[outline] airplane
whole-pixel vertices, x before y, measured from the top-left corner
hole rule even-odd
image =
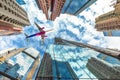
[[[39,30],[40,32],[33,34],[29,36],[26,34],[25,33],[26,38],[28,38],[36,36],[41,36],[42,42],[43,45],[44,43],[44,38],[48,36],[44,35],[48,32],[52,31],[53,29],[48,30],[44,31],[44,29],[43,31],[44,27],[41,28],[36,22],[34,22],[36,26]]]

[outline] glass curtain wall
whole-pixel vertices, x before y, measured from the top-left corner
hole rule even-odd
[[[51,56],[53,60],[62,61],[67,61],[71,66],[73,70],[76,74],[79,79],[88,79],[90,80],[97,79],[86,67],[86,65],[88,61],[89,58],[90,60],[90,57],[94,56],[92,57],[96,57],[99,53],[100,52],[97,52],[91,49],[79,47],[73,46],[64,45],[60,45],[52,44],[54,45],[49,45],[46,50],[46,52],[48,52]]]
[[[34,61],[34,59],[26,54],[27,53],[21,52],[19,54],[14,56],[15,57],[10,58],[9,62],[13,64],[14,64],[18,63],[20,67],[20,69],[16,72],[20,73],[18,74],[21,75],[22,78],[24,75],[24,78],[31,65]]]

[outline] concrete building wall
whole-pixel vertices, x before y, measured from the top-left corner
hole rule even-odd
[[[57,17],[59,16],[63,7],[66,0],[55,0],[55,3],[52,5],[54,5],[52,14],[51,15],[51,19],[49,19],[54,21],[56,18]]]
[[[84,0],[86,1],[82,0],[36,0],[38,6],[43,12],[44,13],[45,13],[46,18],[49,20],[55,21],[53,20],[57,19],[55,18],[59,16],[61,12],[64,13],[70,14],[73,15],[77,15],[91,5],[96,1],[98,0]],[[50,10],[52,12],[49,12],[49,8]]]
[[[0,0],[0,31],[1,35],[5,35],[4,34],[6,35],[11,34],[18,33],[16,32],[21,33],[22,29],[22,27],[26,26],[30,24],[28,19],[27,14],[23,8],[19,6],[15,0]],[[4,33],[6,32],[6,34]]]
[[[96,21],[96,23],[95,28],[99,31],[107,32],[109,35],[107,36],[116,36],[117,35],[118,37],[118,34],[115,33],[115,35],[113,35],[114,33],[112,35],[113,29],[114,31],[117,30],[117,31],[120,30],[120,25],[119,27],[120,23],[120,4],[119,0],[117,0],[117,2],[114,7],[116,9],[114,10],[99,16],[95,19]],[[105,36],[106,36],[106,35],[105,34]]]
[[[120,0],[117,0],[117,4],[114,6],[115,10],[115,13],[120,15]]]
[[[110,11],[112,12],[109,12],[100,16],[97,18],[96,17],[96,22],[95,29],[96,27],[98,31],[104,31],[115,30],[119,30],[120,29],[119,24],[120,26],[120,22],[119,15],[117,15],[113,12],[115,11]]]
[[[48,10],[47,7],[48,9],[47,4],[46,0],[37,0],[38,4],[38,6],[40,6],[47,19],[48,19]]]
[[[120,75],[119,77],[120,73],[120,71],[118,70],[116,70],[118,69],[113,67],[113,66],[106,62],[97,58],[91,57],[92,58],[88,60],[87,67],[97,78],[101,80],[102,79],[106,79],[104,80],[109,79],[117,79],[115,80],[120,79]]]
[[[42,10],[48,20],[53,20],[54,21],[56,19],[56,17],[58,17],[60,15],[62,8],[66,0],[36,0],[37,3],[38,3],[38,6],[40,6],[41,10]],[[49,14],[49,11],[48,11],[50,8],[51,14]],[[50,15],[50,16],[49,15]]]

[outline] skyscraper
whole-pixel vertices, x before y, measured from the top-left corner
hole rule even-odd
[[[23,48],[19,49],[8,49],[8,51],[3,50],[3,54],[2,51],[0,52],[2,55],[0,56],[4,58],[5,59],[1,60],[0,68],[0,72],[1,76],[0,75],[0,80],[4,80],[5,78],[9,78],[5,80],[10,80],[8,79],[16,80],[23,80],[21,79],[26,80],[32,80],[38,67],[39,67],[40,61],[40,55],[38,51],[33,48]]]
[[[53,60],[50,55],[51,54],[45,53],[42,60],[38,73],[36,77],[36,80],[78,80],[77,76],[76,75],[72,69],[68,62],[62,61]]]
[[[63,60],[64,59],[67,59],[69,60],[69,55],[73,59],[74,63],[77,63],[84,71],[91,80],[93,79],[99,78],[97,79],[104,80],[110,79],[114,80],[112,79],[119,80],[120,78],[120,70],[119,72],[120,66],[120,51],[116,50],[102,48],[97,46],[94,46],[89,44],[79,43],[81,42],[70,41],[63,39],[59,38],[55,38],[55,44],[59,45],[60,49],[59,47],[56,51],[56,49],[53,49],[53,56],[56,55],[56,56],[59,60],[58,55],[61,56],[63,56]],[[84,63],[86,62],[83,62],[86,54],[90,55],[94,54],[94,57],[91,57],[93,56],[87,58],[88,60],[86,64],[85,64],[88,69],[88,70],[84,70],[85,67],[82,68],[82,67],[81,66],[82,63]],[[68,50],[66,46],[64,47],[60,45],[66,45],[70,46],[70,44],[72,44],[71,47],[72,45],[78,48],[73,48],[77,50],[75,51],[76,50],[72,50],[72,48],[68,48]],[[91,71],[94,76],[95,74],[96,78],[94,78],[94,77],[90,75],[92,74],[90,73]],[[71,52],[67,52],[67,54],[65,55],[65,53],[67,50]],[[56,53],[59,49],[60,54]],[[84,58],[81,56],[80,58],[80,54],[81,55],[85,56],[84,57]],[[54,44],[54,48],[56,47]],[[67,57],[65,58],[65,56],[67,55]],[[63,51],[64,48],[65,51]],[[80,60],[81,62],[81,64],[80,64]],[[78,70],[77,67],[76,70]],[[73,54],[71,53],[74,52]],[[98,56],[96,55],[99,54]],[[117,55],[116,57],[114,56]],[[95,57],[97,56],[98,58]],[[91,50],[92,48],[92,52]],[[83,52],[84,54],[82,54]],[[90,72],[87,72],[89,71],[90,71]],[[87,48],[89,49],[86,49]],[[62,50],[62,53],[61,51]]]
[[[35,80],[52,80],[53,78],[52,65],[52,60],[51,56],[47,53],[44,53],[44,55],[41,62],[37,75]]]
[[[95,2],[98,0],[66,0],[66,1],[63,7],[62,12],[63,13],[65,13],[77,16],[77,15],[90,6]]]
[[[54,21],[56,17],[58,17],[59,16],[63,6],[65,2],[65,0],[36,0],[37,3],[39,7],[43,12],[48,20],[53,20]]]
[[[117,59],[107,55],[102,54],[98,54],[97,57],[93,57],[88,60],[87,67],[94,75],[100,79],[105,79],[103,80],[108,79],[113,79],[117,80],[120,79],[119,74],[120,76],[119,68],[120,70],[120,61]],[[114,51],[116,51],[115,49]]]
[[[120,14],[119,16],[120,12],[119,14],[120,8],[120,1],[118,0],[117,1],[114,7],[116,9],[114,10],[99,16],[94,20],[96,20],[96,24],[95,27],[98,31],[102,31],[103,32],[105,36],[120,36],[120,27],[119,26],[120,22],[120,18],[119,20]]]
[[[57,17],[61,16],[60,15],[60,13],[65,13],[75,15],[77,15],[92,4],[97,0],[36,0],[38,6],[43,12],[48,20],[52,20],[53,22],[56,18]]]
[[[85,48],[89,48],[98,52],[100,52],[107,55],[114,57],[118,59],[120,59],[120,53],[117,51],[112,50],[104,48],[101,47],[88,44],[86,44],[79,42],[71,41],[59,38],[55,38],[55,44],[56,44],[60,45],[58,44],[71,45]]]
[[[0,75],[0,80],[4,80],[5,77],[7,77],[13,80],[16,80],[20,78],[20,75],[17,72],[20,67],[19,64],[12,65],[6,62],[4,62],[4,63],[0,64],[0,73],[1,75]],[[9,79],[6,79],[6,80],[9,80]],[[2,76],[2,75],[4,75]],[[3,77],[3,76],[5,76]]]
[[[119,72],[120,65],[116,66],[118,65],[114,65],[114,66],[105,61],[98,58],[92,57],[88,60],[87,67],[98,79],[103,80],[108,80],[109,79],[114,80],[112,79],[117,80],[119,80],[120,78],[119,74],[120,76],[120,70]]]
[[[13,76],[14,78],[18,78],[19,76],[20,75],[16,72],[18,71],[20,67],[19,64],[17,64],[17,63],[13,66],[8,70],[9,69],[5,70],[6,74],[10,75],[8,76]],[[1,67],[2,67],[2,66],[1,65]]]
[[[18,34],[22,32],[22,27],[26,26],[30,24],[28,19],[27,14],[23,8],[19,6],[15,0],[0,0],[0,35],[2,36],[3,35],[7,35]]]
[[[120,53],[117,51],[112,50],[104,48],[102,48],[98,46],[94,46],[89,44],[85,44],[80,42],[71,41],[59,38],[55,38],[55,43],[51,45],[50,44],[46,50],[46,52],[48,52],[54,60],[59,61],[68,62],[70,65],[72,69],[76,74],[79,79],[96,80],[102,78],[108,77],[106,79],[112,78],[112,73],[116,73],[114,74],[112,79],[114,79],[116,76],[118,80],[119,78],[119,71],[120,67],[118,66],[120,66],[119,62],[120,64],[119,58],[120,60]],[[107,56],[102,56],[102,60],[103,59],[107,61],[109,62],[102,61],[100,63],[98,60],[94,59],[91,60],[91,56],[93,58],[97,56],[99,54],[105,55],[104,54]],[[102,77],[103,76],[99,77],[97,75],[96,77],[97,73],[101,73],[102,74],[106,72],[103,72],[108,70],[109,71],[105,73],[107,74],[106,75]],[[87,64],[91,64],[92,66],[92,70],[90,65],[90,68],[88,68],[89,65]],[[105,65],[105,70],[103,69],[102,65],[103,66]],[[60,64],[56,62],[59,67]],[[113,68],[114,66],[114,70],[110,68]],[[112,59],[113,57],[115,59]],[[63,64],[62,64],[63,66],[65,65]],[[111,56],[112,58],[110,58]],[[101,70],[102,68],[103,70]],[[95,72],[96,74],[94,74]],[[118,76],[117,74],[118,72]],[[111,77],[109,77],[110,75]],[[93,63],[95,64],[92,64]],[[110,64],[111,63],[113,64]],[[109,70],[110,69],[112,70]]]
[[[120,65],[120,61],[117,59],[113,57],[103,54],[98,54],[97,57],[98,58],[107,62],[108,63],[116,65]]]

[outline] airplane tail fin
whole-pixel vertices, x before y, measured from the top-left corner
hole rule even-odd
[[[29,41],[28,38],[28,36],[25,32],[24,34],[26,37],[27,43]]]
[[[28,37],[28,36],[25,32],[24,34],[26,37],[27,39]]]

